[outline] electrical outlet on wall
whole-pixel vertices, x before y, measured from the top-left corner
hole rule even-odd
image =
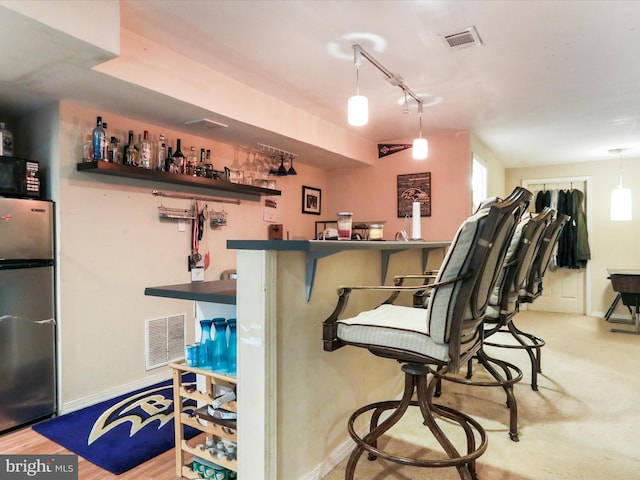
[[[192,267],[191,270],[191,281],[194,282],[199,282],[204,281],[204,268],[200,266],[198,267]]]
[[[178,219],[178,231],[182,232],[186,231],[186,224],[184,219]]]

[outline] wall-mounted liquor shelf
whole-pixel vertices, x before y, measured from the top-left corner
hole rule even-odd
[[[99,174],[172,184],[202,188],[225,192],[229,192],[253,195],[257,196],[274,195],[280,195],[282,191],[249,185],[239,184],[208,178],[184,175],[160,171],[145,169],[137,167],[112,163],[103,161],[94,161],[92,162],[83,162],[77,164],[77,171],[82,172]]]

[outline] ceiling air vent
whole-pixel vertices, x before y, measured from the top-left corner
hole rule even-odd
[[[475,45],[482,45],[482,41],[474,25],[462,31],[444,36],[444,39],[449,47],[452,49],[460,49],[468,47]]]
[[[185,125],[203,128],[208,130],[220,128],[228,128],[228,125],[206,118],[203,118],[185,122]]]

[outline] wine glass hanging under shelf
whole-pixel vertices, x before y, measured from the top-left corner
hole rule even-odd
[[[293,162],[298,156],[297,154],[264,144],[258,143],[261,153],[266,156],[271,156],[273,161],[269,170],[269,174],[272,174],[280,176],[297,175],[297,173],[293,166]],[[289,168],[287,169],[284,164],[286,159],[289,163]],[[280,162],[279,166],[277,163],[278,159]]]

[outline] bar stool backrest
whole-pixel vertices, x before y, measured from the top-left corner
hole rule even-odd
[[[542,212],[537,214],[525,213],[517,226],[505,258],[504,266],[500,273],[490,300],[487,318],[508,320],[517,311],[517,301],[519,293],[526,281],[542,242],[542,238],[546,228],[553,219],[556,211],[546,207]]]
[[[562,214],[557,214],[556,218],[547,225],[542,237],[541,242],[526,280],[524,287],[520,291],[519,299],[521,302],[532,303],[542,292],[542,281],[552,258],[552,254],[557,243],[561,232],[566,222],[570,220],[569,216]]]
[[[435,343],[449,343],[450,369],[454,372],[479,346],[479,328],[489,301],[489,296],[494,287],[517,223],[531,200],[533,194],[524,188],[518,187],[504,200],[492,199],[485,201],[473,216],[469,217],[459,229],[438,273],[435,283],[445,282],[444,285],[434,288],[429,298],[427,319],[430,336]],[[446,282],[465,275],[469,276],[468,280],[449,283]]]

